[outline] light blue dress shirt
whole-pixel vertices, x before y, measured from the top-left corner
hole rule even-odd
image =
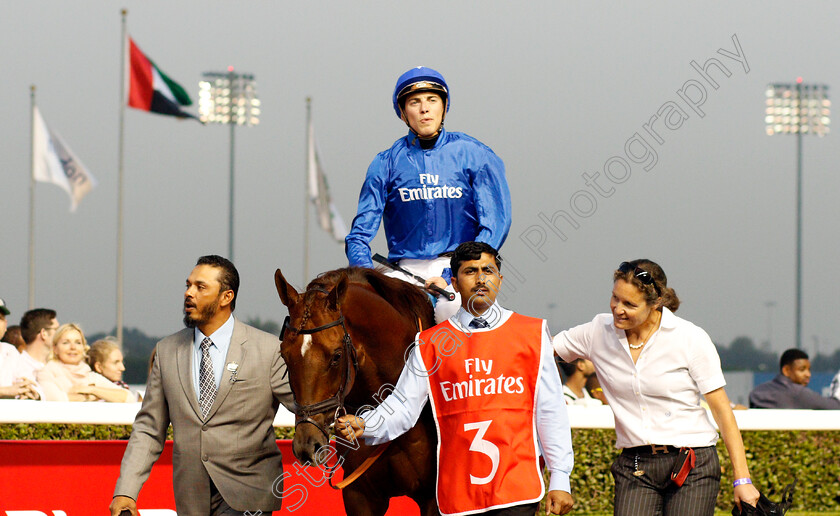
[[[216,387],[218,390],[224,372],[226,356],[230,345],[234,326],[234,317],[231,315],[225,323],[209,336],[212,342],[209,351],[210,357],[212,361]],[[199,381],[200,366],[202,354],[201,349],[201,343],[206,336],[196,327],[194,330],[194,349],[192,361],[192,372],[193,384],[197,397],[200,392]]]

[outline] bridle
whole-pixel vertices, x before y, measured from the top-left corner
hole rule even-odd
[[[282,342],[287,329],[300,335],[309,335],[340,325],[344,332],[343,339],[343,353],[346,360],[343,376],[343,380],[337,392],[331,397],[318,402],[302,406],[297,403],[297,397],[292,387],[292,392],[295,398],[294,404],[296,417],[295,430],[299,424],[309,423],[314,426],[329,440],[329,435],[326,428],[315,421],[312,416],[317,415],[335,409],[334,420],[346,413],[344,402],[346,396],[352,387],[353,382],[358,373],[359,367],[356,352],[345,324],[345,319],[339,308],[339,317],[335,321],[310,329],[299,329],[290,325],[290,316],[286,316],[279,337]],[[316,287],[308,291],[314,291],[329,294],[327,290]],[[352,366],[353,375],[349,374]]]

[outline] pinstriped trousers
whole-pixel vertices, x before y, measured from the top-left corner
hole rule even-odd
[[[670,475],[677,457],[675,453],[651,455],[647,454],[621,453],[610,467],[615,481],[615,493],[614,516],[713,516],[716,501],[720,486],[721,471],[716,449],[713,447],[695,448],[696,464],[682,486],[678,487],[670,481]],[[642,476],[634,476],[638,459],[638,471],[645,471]]]

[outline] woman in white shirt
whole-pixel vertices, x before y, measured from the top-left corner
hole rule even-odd
[[[734,499],[755,505],[760,495],[751,483],[742,440],[724,388],[725,383],[718,354],[709,336],[699,327],[674,315],[680,303],[674,289],[668,287],[665,273],[655,262],[643,259],[622,263],[616,271],[610,304],[611,314],[599,314],[590,322],[559,333],[553,340],[555,352],[567,363],[582,357],[593,361],[605,395],[615,415],[616,446],[623,449],[611,467],[616,486],[614,515],[635,516],[653,514],[688,516],[713,515],[720,484],[721,471],[715,447],[718,434],[699,401],[705,397],[730,455],[734,474]],[[695,457],[695,464],[680,487],[670,479],[672,471],[682,456]]]

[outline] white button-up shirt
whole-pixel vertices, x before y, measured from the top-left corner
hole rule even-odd
[[[633,362],[625,332],[614,327],[612,314],[599,314],[590,322],[559,333],[553,340],[554,350],[566,362],[585,357],[593,362],[604,393],[614,413],[618,448],[633,447],[648,444],[699,447],[715,445],[718,436],[706,410],[700,405],[701,395],[724,386],[725,382],[716,348],[704,330],[663,308],[660,326],[642,350],[636,363]]]
[[[553,357],[551,338],[545,321],[543,321],[541,370],[536,399],[536,424],[538,440],[550,474],[549,490],[562,490],[570,493],[570,475],[573,465],[573,456],[569,421],[562,390],[562,384]],[[394,390],[377,408],[360,414],[365,421],[364,436],[368,445],[394,440],[414,426],[430,395],[428,374],[417,346],[411,353]],[[474,316],[462,308],[449,320],[457,329],[466,333],[491,331],[506,322],[513,313],[495,303],[481,316],[490,326],[483,329],[468,328]]]

